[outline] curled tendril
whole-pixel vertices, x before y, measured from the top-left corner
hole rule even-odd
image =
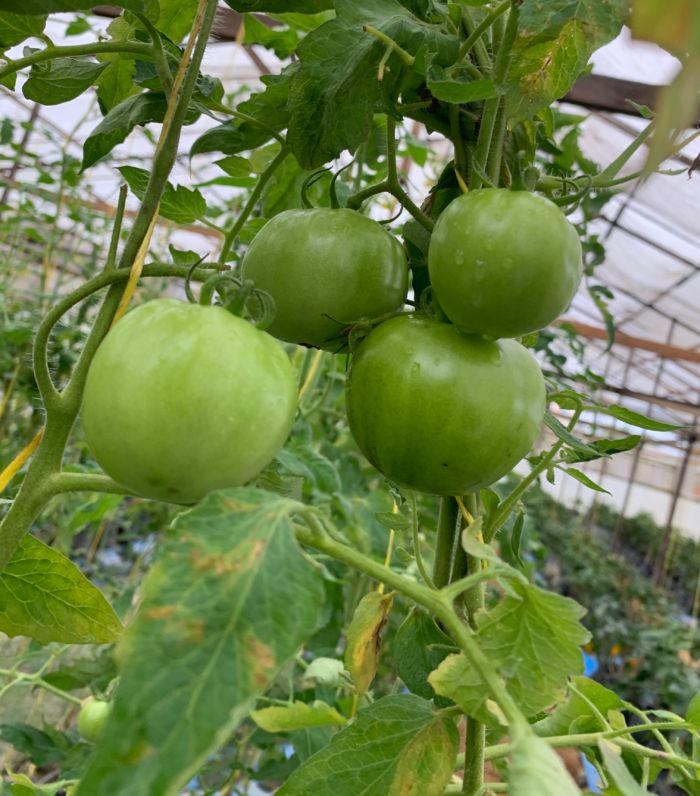
[[[263,331],[269,327],[276,315],[276,304],[274,298],[266,291],[256,288],[251,280],[244,280],[229,274],[217,274],[211,277],[203,284],[200,294],[200,305],[205,306],[210,305],[216,290],[223,289],[224,297],[223,308],[240,318],[247,312],[247,319],[257,328]],[[254,310],[249,305],[249,299],[254,299],[256,305]],[[236,290],[229,296],[231,288]]]
[[[354,160],[340,169],[334,174],[329,187],[330,206],[334,209],[339,209],[340,205],[338,200],[336,187],[336,183],[341,173],[353,166]]]
[[[241,280],[229,273],[223,274],[217,273],[205,281],[202,286],[200,293],[199,303],[203,306],[211,305],[215,290],[221,286],[228,286],[232,285],[241,286]]]
[[[575,186],[578,190],[572,194],[564,194],[560,196],[550,197],[551,201],[555,204],[561,207],[569,205],[574,205],[570,212],[573,212],[580,203],[591,191],[593,184],[593,178],[589,175],[583,175],[587,182],[585,186],[579,189],[578,183],[568,178],[558,178],[563,182],[565,186],[571,184]]]
[[[198,268],[205,259],[207,255],[205,255],[192,265],[192,266],[189,270],[185,279],[185,291],[188,301],[193,304],[197,303],[191,288],[191,280],[195,270]]]
[[[388,225],[392,223],[398,219],[404,211],[404,206],[401,202],[398,213],[393,217],[389,219],[385,220],[380,220],[378,223],[381,225]]]
[[[314,209],[308,197],[308,189],[316,182],[321,179],[324,173],[331,171],[330,167],[325,167],[309,175],[304,182],[301,189],[301,201],[303,209]]]

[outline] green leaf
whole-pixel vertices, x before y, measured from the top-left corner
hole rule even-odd
[[[592,53],[580,21],[570,21],[561,30],[555,39],[523,48],[515,47],[505,83],[506,93],[506,112],[511,129],[550,105],[553,101],[562,97],[571,89],[576,79],[586,66]]]
[[[112,648],[102,648],[99,655],[88,658],[76,658],[73,662],[61,664],[57,670],[46,673],[43,677],[44,681],[64,691],[72,691],[91,686],[100,691],[106,691],[109,684],[118,674]]]
[[[523,737],[513,743],[508,772],[510,785],[508,793],[512,796],[580,796],[580,792],[564,765],[562,759],[539,737]]]
[[[540,589],[533,585],[513,582],[512,592],[491,612],[477,614],[477,640],[483,652],[505,680],[510,693],[526,715],[532,715],[563,699],[566,692],[568,675],[582,673],[584,668],[580,645],[589,641],[590,635],[578,621],[586,611],[572,600]],[[438,693],[451,698],[467,713],[480,720],[493,724],[494,718],[486,704],[490,695],[486,693],[480,678],[463,654],[449,656],[428,679]]]
[[[428,649],[432,645],[453,646],[452,640],[440,630],[434,620],[423,611],[414,607],[397,632],[393,644],[393,650],[397,671],[402,681],[411,692],[425,699],[434,699],[436,706],[440,708],[448,707],[452,704],[451,700],[436,695],[428,679],[431,672],[439,666],[449,653],[447,649]]]
[[[544,418],[545,424],[562,440],[573,448],[584,453],[595,456],[597,458],[601,455],[596,449],[578,439],[565,427],[562,424],[550,410],[546,410]]]
[[[0,577],[0,630],[9,636],[26,635],[44,644],[52,642],[80,644],[104,644],[116,641],[123,628],[113,610],[100,591],[87,580],[75,564],[31,535],[25,535]]]
[[[386,697],[359,711],[354,723],[334,736],[329,745],[301,766],[278,792],[278,796],[356,796],[360,793],[375,796],[440,796],[452,777],[459,739],[457,729],[452,719],[441,715],[428,702],[411,694]]]
[[[412,527],[412,522],[406,517],[404,515],[388,511],[375,513],[376,520],[383,526],[396,531],[405,531]]]
[[[304,680],[312,680],[316,683],[332,687],[336,687],[340,680],[340,674],[344,669],[344,663],[339,660],[331,658],[319,657],[312,661],[304,673]]]
[[[347,720],[332,707],[325,702],[318,700],[310,704],[305,703],[297,700],[293,705],[269,707],[250,712],[251,717],[256,724],[267,732],[274,733],[288,732],[299,729],[347,724]]]
[[[169,181],[165,187],[160,201],[159,214],[163,217],[179,224],[191,224],[204,217],[206,210],[206,203],[200,191],[187,189],[183,186],[174,187]],[[143,200],[150,176],[148,171],[136,167],[126,166],[117,169],[122,175],[138,198]]]
[[[570,476],[585,486],[595,491],[611,495],[611,493],[600,486],[582,472],[574,468],[560,468]]]
[[[633,449],[640,443],[641,439],[640,435],[633,435],[620,439],[607,439],[599,440],[588,443],[590,447],[600,452],[595,455],[582,452],[567,448],[562,451],[561,460],[570,463],[585,462],[595,460],[605,456],[610,456],[615,454]]]
[[[97,55],[98,60],[108,64],[108,68],[100,75],[96,82],[98,99],[102,113],[106,116],[109,112],[131,96],[140,93],[140,87],[134,83],[135,61],[121,57],[117,54],[114,55]]]
[[[638,784],[627,768],[616,748],[611,742],[602,738],[598,740],[598,744],[607,772],[623,796],[646,796],[649,792]]]
[[[368,137],[377,104],[380,99],[380,84],[377,79],[377,68],[387,46],[382,41],[361,29],[367,23],[389,37],[414,56],[422,47],[435,54],[436,65],[447,66],[457,61],[459,38],[444,33],[436,26],[425,24],[414,16],[396,0],[335,0],[337,17],[325,23],[305,37],[296,49],[302,66],[292,88],[290,103],[292,115],[287,138],[301,167],[305,169],[315,168],[335,158],[346,148],[352,152]]]
[[[622,701],[616,694],[593,680],[583,677],[572,677],[572,683],[582,696],[570,690],[567,701],[558,705],[550,715],[533,725],[533,729],[540,737],[548,737],[568,734],[571,724],[581,716],[590,715],[591,709],[586,699],[590,700],[604,716],[611,710],[625,709]]]
[[[198,6],[198,0],[160,0],[160,14],[156,25],[157,29],[163,33],[173,42],[180,42],[191,29]]]
[[[620,32],[628,14],[628,0],[580,2],[576,0],[524,0],[519,9],[519,34],[512,52],[509,70],[506,78],[507,114],[511,128],[549,106],[551,102],[565,95],[586,66],[591,55],[596,49],[614,39]]]
[[[43,15],[92,9],[94,5],[94,0],[3,0],[3,10],[24,15]],[[157,0],[107,0],[103,5],[120,7],[132,11],[147,13],[152,17],[154,8],[157,9],[158,5]]]
[[[262,218],[252,218],[244,225],[239,234],[239,240],[244,244],[249,245],[255,237],[265,225],[268,221],[268,219]]]
[[[322,11],[333,8],[333,4],[332,0],[226,0],[227,5],[239,12],[268,12],[272,13],[293,12],[301,14],[316,14]]]
[[[431,61],[428,65],[426,79],[429,90],[436,99],[451,103],[464,103],[496,97],[498,93],[490,79],[475,80],[469,75],[466,65],[460,64],[444,69]]]
[[[237,110],[253,118],[275,131],[279,132],[287,127],[290,119],[288,104],[291,84],[300,68],[299,62],[295,62],[283,69],[279,75],[262,75],[260,79],[266,87],[265,91],[252,94],[249,99],[237,105]],[[220,152],[226,155],[232,155],[261,147],[273,137],[266,129],[251,122],[238,119],[233,119],[209,130],[195,141],[190,152],[190,158],[197,154],[212,152]]]
[[[50,70],[32,68],[29,79],[24,83],[22,90],[25,97],[30,100],[45,105],[55,105],[69,101],[79,96],[94,84],[103,71],[109,66],[105,63],[97,63],[69,58],[58,58],[51,62]]]
[[[4,724],[0,724],[0,740],[11,745],[37,767],[41,767],[60,762],[65,759],[65,752],[55,744],[53,740],[44,732],[32,726],[19,722]]]
[[[690,703],[686,712],[685,719],[686,722],[700,728],[700,693],[694,696]]]
[[[521,505],[519,505],[517,511],[511,536],[511,549],[514,556],[520,565],[524,566],[520,551],[522,534],[524,527],[525,514]]]
[[[252,163],[246,158],[233,155],[222,159],[215,161],[215,165],[219,166],[229,177],[249,177],[253,170]]]
[[[461,543],[464,550],[471,556],[490,561],[497,564],[500,560],[494,549],[489,545],[484,543],[480,538],[482,531],[483,519],[479,516],[471,525],[464,529],[461,536]]]
[[[0,50],[8,49],[19,44],[28,38],[42,33],[44,29],[47,17],[45,16],[28,16],[7,11],[0,11]]]
[[[176,249],[171,243],[168,248],[173,259],[173,263],[177,265],[192,265],[201,260],[201,255],[191,250],[185,251]]]
[[[245,43],[252,44],[260,44],[266,48],[273,50],[276,56],[282,60],[290,57],[295,50],[299,40],[298,34],[291,29],[270,28],[252,14],[245,14]]]
[[[270,17],[287,25],[295,30],[304,33],[308,33],[333,17],[335,13],[331,8],[332,4],[332,0],[328,5],[328,10],[315,14],[291,13],[267,13]]]
[[[316,629],[325,593],[321,571],[298,549],[290,516],[300,505],[260,490],[240,488],[210,494],[197,507],[177,517],[170,538],[145,583],[143,603],[119,650],[121,682],[99,746],[77,792],[81,796],[165,796],[179,791],[209,755],[226,740],[237,723],[247,715],[254,697],[267,688],[287,661]]]
[[[105,117],[87,138],[84,145],[82,170],[85,170],[110,152],[114,147],[123,142],[132,130],[138,125],[142,126],[151,122],[163,123],[167,107],[167,101],[165,95],[160,93],[146,93],[131,96],[109,111]]]
[[[290,740],[294,748],[295,752],[301,763],[305,762],[311,757],[329,744],[333,736],[333,729],[330,727],[315,727],[293,731],[290,735]]]
[[[594,411],[614,417],[632,426],[647,430],[658,431],[675,431],[688,427],[686,426],[672,425],[656,421],[617,405],[613,405],[608,407],[598,406],[590,408]]]

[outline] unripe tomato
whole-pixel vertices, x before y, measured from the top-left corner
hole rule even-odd
[[[435,495],[459,495],[488,486],[507,474],[529,451],[539,433],[545,406],[544,380],[537,362],[525,347],[512,340],[489,341],[479,336],[462,334],[455,326],[430,319],[404,316],[383,322],[363,341],[353,357],[346,385],[347,414],[351,431],[362,453],[377,469],[402,486]]]
[[[398,309],[406,299],[408,272],[406,256],[400,243],[377,222],[349,209],[320,208],[311,210],[292,210],[281,213],[268,222],[253,240],[243,260],[242,276],[272,295],[277,305],[276,317],[267,331],[282,340],[336,351],[341,344],[337,340],[344,328],[362,318],[375,318]]]
[[[110,706],[108,702],[97,700],[91,697],[85,701],[78,717],[78,729],[82,738],[91,743],[96,743],[101,734],[110,710]]]
[[[98,350],[89,370],[84,397],[83,422],[87,442],[95,459],[109,476],[144,497],[185,504],[195,502],[212,490],[242,485],[258,474],[277,455],[292,427],[297,405],[297,383],[289,358],[277,340],[219,306],[199,306],[172,299],[153,300],[128,313],[109,333]]]
[[[568,307],[578,288],[582,275],[582,250],[578,234],[559,208],[546,198],[526,191],[511,191],[504,189],[483,189],[467,193],[451,203],[439,218],[431,239],[429,251],[429,272],[432,285],[442,308],[450,320],[462,331],[487,335],[493,338],[518,337],[546,327]]]

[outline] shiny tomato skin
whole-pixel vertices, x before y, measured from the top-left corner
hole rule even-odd
[[[82,738],[91,743],[96,743],[99,739],[110,711],[110,704],[104,701],[88,698],[81,709],[78,718],[78,729]]]
[[[288,210],[272,218],[255,237],[245,255],[242,266],[242,277],[253,281],[256,287],[269,292],[276,301],[277,311],[274,321],[268,328],[269,333],[282,340],[337,351],[343,343],[337,339],[347,326],[363,318],[375,318],[397,310],[406,298],[408,283],[407,259],[399,241],[376,221],[348,209],[317,208],[312,210]]]
[[[293,424],[297,405],[297,382],[289,358],[277,340],[219,306],[202,307],[173,299],[160,299],[148,302],[127,314],[108,334],[96,353],[88,374],[82,412],[84,431],[91,453],[107,474],[140,496],[187,505],[201,499],[208,491],[242,485],[254,477],[271,461],[283,445]]]
[[[431,238],[429,253],[429,275],[436,295],[447,317],[462,331],[487,335],[492,338],[519,337],[546,327],[566,310],[577,291],[582,275],[582,251],[579,236],[560,208],[542,196],[524,191],[512,191],[504,189],[483,189],[467,193],[451,203],[440,217]]]
[[[503,477],[529,452],[538,435],[545,408],[545,386],[540,369],[531,352],[514,340],[489,341],[480,336],[462,334],[455,326],[426,318],[403,316],[385,321],[363,340],[352,360],[346,384],[346,402],[349,426],[362,453],[382,473],[400,485],[429,494],[459,495],[485,487]]]

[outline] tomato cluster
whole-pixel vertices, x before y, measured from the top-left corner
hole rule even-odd
[[[400,485],[437,495],[458,495],[484,487],[505,475],[531,449],[544,415],[545,391],[542,374],[530,351],[513,339],[549,324],[568,305],[582,276],[581,248],[577,233],[554,203],[530,193],[493,189],[467,193],[448,206],[436,225],[429,249],[429,272],[436,299],[450,323],[418,313],[393,315],[406,301],[409,268],[399,241],[377,222],[348,209],[314,209],[283,212],[267,223],[251,244],[242,263],[242,276],[273,297],[277,312],[268,334],[221,306],[200,306],[170,299],[152,301],[129,313],[107,336],[92,363],[85,390],[83,420],[87,441],[96,460],[109,475],[138,495],[183,504],[195,502],[211,490],[244,484],[257,475],[276,455],[294,424],[298,386],[286,351],[272,338],[335,351],[347,343],[347,328],[362,319],[382,320],[360,344],[351,361],[346,393],[349,426],[361,450],[374,466]]]

